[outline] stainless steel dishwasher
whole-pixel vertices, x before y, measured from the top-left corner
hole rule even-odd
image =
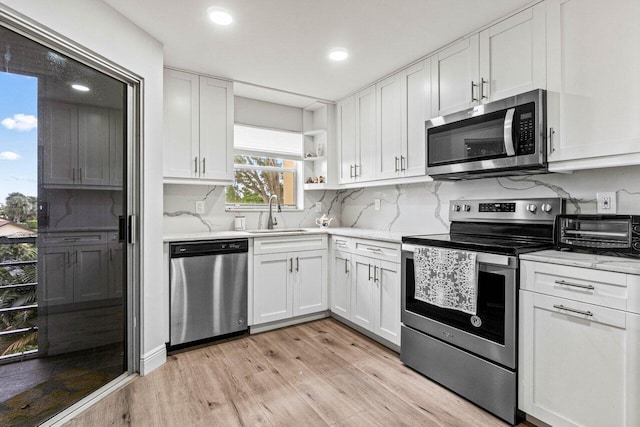
[[[238,239],[236,240],[218,240],[203,242],[179,242],[170,245],[170,348],[239,332],[247,331],[248,289],[248,239]]]

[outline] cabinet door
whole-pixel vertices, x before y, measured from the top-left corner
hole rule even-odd
[[[124,180],[123,175],[125,170],[124,165],[124,140],[125,138],[123,124],[123,116],[124,112],[121,110],[111,110],[109,116],[109,136],[110,140],[109,147],[109,172],[110,177],[109,181],[111,186],[120,187],[123,185]]]
[[[598,0],[552,0],[545,3],[547,7],[548,97],[548,126],[555,131],[550,147],[549,161],[595,158],[640,152],[640,121],[637,116],[640,109],[640,86],[637,82],[640,68],[640,1],[603,2]],[[593,160],[600,163],[588,164],[587,167],[616,166],[630,161],[624,156],[613,163],[605,163],[607,159]]]
[[[200,77],[200,112],[199,116],[200,142],[200,178],[210,180],[233,180],[233,88],[232,83],[205,77]]]
[[[74,265],[74,302],[88,301],[92,300],[105,299],[108,297],[108,245],[90,245],[86,246],[73,246],[72,261]]]
[[[44,105],[44,113],[47,117],[41,122],[45,127],[39,142],[43,147],[43,184],[60,184],[73,185],[76,177],[78,160],[78,113],[75,105],[56,102],[51,102]]]
[[[253,324],[259,324],[279,320],[291,317],[292,313],[292,286],[290,277],[293,271],[293,260],[287,253],[277,253],[275,254],[259,255],[254,257],[254,278],[253,301],[254,309]]]
[[[110,113],[108,109],[86,106],[80,106],[78,109],[78,170],[79,184],[84,185],[96,185],[100,186],[109,185],[110,179],[109,161],[110,139]]]
[[[124,275],[124,264],[125,260],[124,255],[124,243],[110,243],[108,247],[108,298],[119,298],[123,296],[123,293],[126,282],[126,278]]]
[[[336,251],[333,256],[332,269],[333,279],[331,282],[331,311],[347,319],[350,318],[351,309],[350,311],[352,264],[351,255],[347,253]]]
[[[327,309],[328,304],[327,285],[327,249],[315,251],[305,251],[289,254],[294,260],[294,269],[295,275],[293,295],[293,315],[295,316],[319,312]]]
[[[519,407],[530,415],[555,426],[638,426],[637,410],[638,386],[638,316],[626,314],[621,311],[521,290],[520,350]],[[592,313],[585,315],[557,308],[561,306]]]
[[[337,108],[337,133],[340,159],[339,160],[340,167],[339,172],[339,183],[350,183],[354,178],[354,166],[356,163],[356,120],[355,97],[350,97],[338,103]]]
[[[403,160],[405,154],[403,148],[406,140],[407,126],[406,119],[407,115],[406,90],[406,72],[402,71],[376,84],[377,120],[376,167],[376,178],[381,179],[397,177],[401,174]]]
[[[164,123],[163,148],[163,169],[164,177],[173,178],[199,178],[199,76],[187,73],[164,69],[164,108],[163,119]]]
[[[369,181],[375,179],[376,151],[376,116],[375,87],[371,86],[355,95],[356,109],[356,139],[357,143],[356,160],[356,168],[355,173],[357,181]]]
[[[73,302],[74,285],[73,280],[73,275],[74,267],[71,261],[71,252],[73,248],[69,246],[60,246],[62,247],[51,246],[51,247],[39,247],[38,286],[37,290],[38,300],[38,305],[41,307],[60,304],[69,304]]]
[[[355,277],[352,282],[351,305],[351,321],[371,331],[375,331],[375,305],[376,285],[373,279],[375,265],[375,261],[371,258],[359,256],[353,256]]]
[[[451,46],[435,55],[432,60],[432,86],[433,94],[432,103],[434,117],[465,109],[477,105],[479,92],[479,36],[476,34]]]
[[[401,304],[400,289],[400,264],[383,261],[378,261],[375,278],[376,282],[377,295],[375,332],[379,335],[395,344],[400,345],[400,308]]]
[[[426,174],[425,129],[425,121],[432,118],[431,111],[431,58],[414,65],[406,70],[406,145],[403,150],[403,162],[401,162],[401,168],[405,176],[422,176]]]
[[[540,88],[545,89],[546,83],[545,6],[543,2],[531,7],[485,30],[480,33],[480,72],[481,80],[480,97],[482,102],[488,102]]]

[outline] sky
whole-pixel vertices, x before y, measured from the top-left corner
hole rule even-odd
[[[4,204],[7,195],[12,192],[19,192],[29,196],[37,196],[37,78],[10,73],[0,72],[0,204]]]

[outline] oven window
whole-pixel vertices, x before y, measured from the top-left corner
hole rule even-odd
[[[415,283],[414,264],[412,259],[407,259],[405,264],[406,272],[406,310],[434,320],[503,345],[505,341],[505,276],[483,271],[478,271],[478,292],[477,311],[475,316],[455,310],[441,308],[415,299]]]

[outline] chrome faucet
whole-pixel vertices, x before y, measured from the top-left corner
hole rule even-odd
[[[267,225],[267,229],[268,229],[272,230],[277,224],[277,220],[273,217],[272,210],[272,203],[274,198],[275,198],[277,206],[277,211],[280,212],[282,211],[278,196],[276,194],[272,194],[269,198],[269,213]]]

